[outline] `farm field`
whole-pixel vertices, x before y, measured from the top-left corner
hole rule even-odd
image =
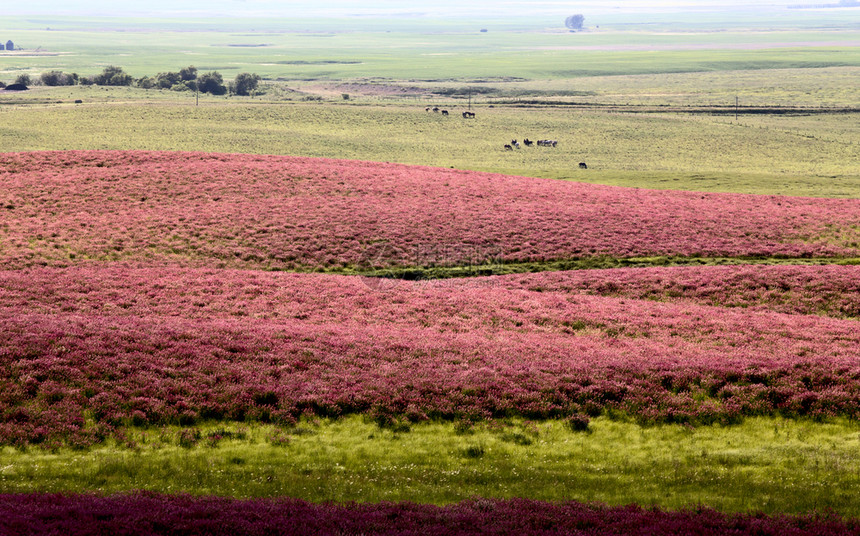
[[[0,96],[0,531],[62,532],[133,525],[158,533],[171,514],[175,527],[219,514],[214,530],[265,533],[286,517],[304,532],[369,532],[507,532],[676,533],[694,526],[702,533],[853,534],[860,518],[860,329],[860,137],[856,83],[860,61],[855,10],[788,14],[765,22],[742,13],[706,23],[681,17],[674,28],[659,17],[607,17],[600,27],[574,35],[536,18],[487,20],[482,33],[464,18],[433,31],[408,17],[383,28],[358,17],[349,31],[331,30],[332,20],[246,21],[203,20],[184,30],[165,20],[44,17],[10,19],[6,26],[43,49],[0,56],[0,81],[53,68],[90,74],[117,63],[138,77],[195,63],[201,70],[262,73],[263,89],[252,97],[202,95],[127,87],[36,87]],[[524,138],[557,140],[557,147],[525,147]]]

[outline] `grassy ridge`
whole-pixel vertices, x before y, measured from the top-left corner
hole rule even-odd
[[[475,425],[430,423],[386,430],[357,416],[332,421],[304,422],[295,428],[221,423],[188,428],[127,429],[125,441],[87,450],[0,450],[0,489],[4,492],[95,492],[103,494],[142,489],[168,493],[246,497],[288,496],[313,501],[412,501],[445,504],[475,496],[505,498],[520,497],[547,500],[601,501],[613,505],[634,503],[675,509],[703,504],[728,512],[799,513],[830,508],[845,516],[860,517],[860,506],[855,499],[860,490],[860,464],[856,456],[860,431],[856,422],[836,421],[824,424],[777,418],[754,418],[729,428],[666,426],[644,428],[625,422],[599,418],[592,421],[587,432],[573,432],[560,421],[532,422],[513,420]]]

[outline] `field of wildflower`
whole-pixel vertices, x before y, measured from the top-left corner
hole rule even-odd
[[[330,485],[288,488],[297,501],[268,503],[153,495],[70,496],[46,511],[45,495],[3,495],[8,530],[65,531],[74,511],[78,528],[91,522],[160,529],[148,516],[164,507],[206,511],[216,502],[225,513],[219,528],[264,531],[285,517],[324,532],[350,516],[361,527],[387,532],[379,514],[403,530],[461,530],[460,522],[505,528],[506,508],[538,533],[568,522],[584,530],[652,533],[705,523],[715,533],[726,529],[838,534],[853,531],[850,517],[739,517],[703,510],[678,512],[510,500],[506,490],[520,472],[552,486],[530,466],[543,443],[572,441],[530,422],[559,423],[578,442],[599,441],[608,419],[646,426],[738,426],[749,418],[803,419],[837,426],[833,434],[851,434],[860,402],[858,248],[858,200],[641,190],[438,168],[284,156],[126,151],[60,151],[0,154],[0,211],[0,457],[0,483],[8,490],[57,490],[58,482],[89,482],[87,490],[159,489],[128,468],[124,452],[136,453],[149,472],[178,456],[179,489],[193,492],[207,468],[228,459],[226,473],[256,481],[261,470],[271,483],[249,490],[252,496],[282,488],[270,466],[246,465],[258,448],[301,452],[297,436],[327,437],[334,424],[360,415],[398,448],[399,436],[447,422],[463,439],[436,454],[485,465],[441,488],[443,510],[401,502],[324,508],[300,499],[365,497],[352,483],[360,471],[326,472]],[[694,481],[696,492],[671,494],[664,504],[684,508],[696,500],[743,512],[750,507],[801,513],[821,505],[854,513],[850,490],[858,483],[835,474],[849,465],[850,441],[832,436],[833,451],[822,458],[799,428],[794,439],[767,457],[787,461],[802,452],[816,463],[798,465],[798,481],[814,490],[825,477],[841,485],[825,502],[790,490],[798,484],[765,467],[744,485],[740,498],[716,493],[714,475],[759,459],[760,454],[734,455],[731,440],[670,461],[679,483]],[[671,265],[427,280],[425,271],[444,267],[459,276],[502,272],[511,264],[548,269],[561,263],[609,260]],[[639,496],[603,494],[580,482],[560,496],[661,505]],[[20,452],[52,452],[41,474],[22,465]],[[788,501],[749,502],[743,495],[761,489],[787,495]],[[103,460],[106,447],[109,461],[68,474],[86,451]],[[478,483],[478,493],[496,499],[465,502],[460,492]],[[406,467],[426,467],[414,457],[393,474],[412,479]],[[501,456],[510,466],[500,475],[488,468]],[[715,267],[679,264],[729,262],[750,263]],[[217,495],[232,495],[223,483],[212,482]],[[568,461],[542,462],[563,472]],[[103,508],[117,513],[110,521],[96,513]],[[294,468],[299,483],[310,469]],[[264,444],[248,439],[264,432]]]
[[[256,481],[262,470],[274,491],[278,477],[256,451],[306,452],[297,438],[366,436],[356,416],[373,426],[366,449],[406,449],[403,434],[413,434],[426,453],[392,471],[411,480],[409,467],[422,467],[422,486],[434,478],[429,458],[462,460],[475,471],[440,488],[443,511],[402,502],[322,508],[305,502],[249,502],[157,495],[69,496],[59,516],[45,512],[41,495],[3,495],[3,508],[24,512],[6,523],[62,531],[69,512],[113,509],[116,523],[150,524],[145,516],[164,503],[205,510],[216,501],[230,513],[220,526],[232,527],[258,508],[262,531],[281,517],[313,516],[322,532],[348,515],[381,532],[375,513],[425,530],[444,516],[484,516],[481,526],[502,527],[491,512],[536,510],[537,522],[556,527],[575,514],[624,531],[676,530],[694,524],[774,532],[850,533],[852,517],[734,517],[705,510],[673,512],[587,505],[595,498],[620,505],[631,495],[598,493],[595,483],[573,485],[561,496],[587,502],[558,504],[509,500],[542,493],[505,491],[520,471],[547,485],[531,466],[542,445],[597,442],[611,421],[645,427],[739,427],[748,419],[772,419],[774,447],[767,459],[788,461],[802,454],[815,464],[796,463],[796,482],[758,465],[760,442],[735,455],[738,443],[702,443],[701,453],[668,460],[677,476],[671,489],[694,480],[694,493],[665,492],[666,503],[636,496],[639,503],[688,508],[694,499],[743,513],[752,507],[800,514],[820,505],[853,514],[852,477],[845,477],[860,400],[858,236],[860,205],[857,200],[640,190],[437,168],[279,156],[123,151],[74,151],[0,154],[0,177],[4,184],[0,233],[0,455],[0,484],[11,491],[56,491],[77,480],[111,492],[159,488],[128,467],[124,452],[136,453],[144,467],[175,467],[178,489],[193,492],[207,467]],[[515,263],[547,264],[578,259],[652,259],[657,266],[433,279],[397,278],[419,268],[492,268]],[[365,497],[352,483],[361,471],[352,466],[340,474],[324,469],[330,484],[288,489],[298,501]],[[786,493],[787,501],[755,501],[715,491],[725,472],[754,463],[758,469],[741,493]],[[830,424],[832,452],[822,455],[802,427],[786,435],[778,418]],[[841,483],[825,502],[788,490],[817,485],[823,477]],[[625,478],[643,478],[627,461],[655,447],[653,438],[624,449]],[[440,423],[452,427],[459,446],[418,439]],[[236,495],[214,481],[205,488],[220,496],[269,496],[265,482]],[[21,465],[27,451],[53,453],[40,463],[44,474]],[[453,489],[475,486],[489,502],[468,502]],[[572,467],[561,458],[542,462],[558,476]],[[299,483],[320,469],[289,468]],[[755,264],[684,266],[693,260]],[[504,476],[489,468],[505,460]],[[453,519],[438,530],[460,530]]]
[[[855,9],[838,9],[793,9],[765,19],[744,10],[713,18],[616,13],[572,34],[552,20],[527,15],[514,23],[495,14],[446,20],[351,18],[348,29],[320,19],[262,20],[196,20],[3,17],[7,33],[26,49],[2,55],[0,81],[28,74],[35,84],[26,92],[0,91],[0,476],[0,534],[749,534],[860,534],[860,211],[856,83],[859,61]],[[259,90],[245,97],[126,87],[39,85],[41,72],[57,69],[86,77],[113,63],[136,77],[181,68],[188,63],[232,77],[243,70],[263,75]],[[557,147],[526,147],[524,138],[558,140]]]
[[[72,531],[120,534],[161,534],[168,530],[175,534],[201,533],[221,535],[315,534],[326,535],[361,533],[417,535],[424,534],[488,534],[653,535],[692,534],[707,535],[732,534],[846,536],[857,533],[860,527],[855,520],[844,520],[834,515],[810,515],[794,518],[783,516],[770,518],[750,515],[727,515],[707,508],[678,512],[642,509],[634,506],[609,508],[604,506],[568,502],[557,504],[523,500],[508,501],[476,499],[444,507],[408,503],[356,504],[316,504],[287,499],[242,501],[219,498],[166,497],[154,494],[138,494],[122,497],[39,495],[0,496],[0,530],[23,535],[38,534],[67,534]]]
[[[0,155],[0,177],[3,181],[0,257],[4,267],[13,269],[43,265],[61,267],[92,261],[123,261],[160,265],[305,271],[368,272],[381,269],[555,261],[597,258],[677,257],[694,258],[855,258],[860,256],[860,201],[853,199],[824,199],[632,189],[393,164],[270,156],[156,152],[60,151]]]
[[[582,284],[579,273],[479,278],[444,285],[406,282],[385,289],[362,277],[169,268],[96,267],[5,271],[0,278],[3,370],[1,441],[6,444],[62,443],[86,447],[126,425],[192,424],[199,420],[241,420],[295,425],[304,414],[328,417],[362,412],[384,424],[444,419],[475,421],[514,416],[539,419],[563,417],[587,427],[588,417],[615,410],[649,423],[733,423],[745,416],[777,413],[792,416],[856,418],[860,400],[857,319],[844,317],[843,309],[856,310],[858,267],[804,267],[803,279],[785,277],[766,298],[743,296],[759,274],[740,273],[738,301],[764,303],[753,308],[702,305],[702,296],[659,301],[623,298],[624,286],[659,288],[651,271],[624,275],[595,285],[613,295],[591,295],[575,287]],[[773,312],[769,309],[803,310],[810,281],[854,302],[833,308],[837,317]],[[767,273],[781,267],[754,267]]]

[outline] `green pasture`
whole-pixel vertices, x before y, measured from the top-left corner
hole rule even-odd
[[[91,149],[171,150],[274,154],[397,162],[636,187],[831,197],[860,197],[860,167],[857,163],[860,139],[856,113],[777,115],[747,114],[740,117],[679,112],[651,113],[610,112],[592,108],[475,105],[476,119],[463,119],[467,104],[463,99],[408,105],[337,100],[268,102],[263,98],[203,97],[198,107],[192,94],[153,90],[72,87],[68,88],[37,88],[25,97],[3,95],[0,99],[31,99],[0,107],[0,136],[3,151]],[[557,148],[532,146],[506,152],[503,145],[526,138],[558,140]],[[450,116],[424,111],[428,104],[449,109]],[[588,170],[579,169],[578,162],[587,162]],[[84,104],[72,104],[79,97]]]
[[[143,489],[161,492],[240,497],[287,496],[314,501],[408,501],[443,504],[474,497],[522,497],[546,500],[599,501],[614,505],[634,503],[674,509],[704,504],[728,512],[798,513],[829,508],[845,516],[860,516],[860,457],[860,424],[849,422],[816,423],[778,418],[754,418],[730,427],[640,426],[603,417],[593,420],[586,432],[573,432],[561,421],[532,422],[516,420],[476,424],[426,423],[382,428],[357,416],[284,429],[264,425],[214,424],[182,429],[177,427],[126,430],[126,440],[85,450],[0,448],[0,492],[85,492],[112,493]]]
[[[565,30],[562,19],[526,19],[520,22],[446,20],[442,21],[333,19],[253,20],[206,19],[189,21],[78,18],[70,17],[9,17],[2,22],[0,39],[11,39],[25,51],[0,54],[0,80],[10,80],[23,71],[35,75],[52,68],[84,75],[96,75],[105,65],[120,65],[137,78],[194,64],[201,72],[216,70],[230,78],[243,71],[255,72],[268,79],[338,81],[351,79],[478,82],[497,79],[562,80],[596,76],[615,75],[860,66],[860,14],[848,10],[838,23],[829,13],[793,18],[788,28],[772,24],[773,19],[735,20],[718,30],[688,19],[655,26],[632,17],[625,22],[599,28],[599,16],[587,32],[572,33]],[[750,24],[763,29],[749,32]]]

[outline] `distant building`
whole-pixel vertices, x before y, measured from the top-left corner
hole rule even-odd
[[[14,45],[12,41],[10,40],[9,39],[6,43],[6,50],[14,51]]]

